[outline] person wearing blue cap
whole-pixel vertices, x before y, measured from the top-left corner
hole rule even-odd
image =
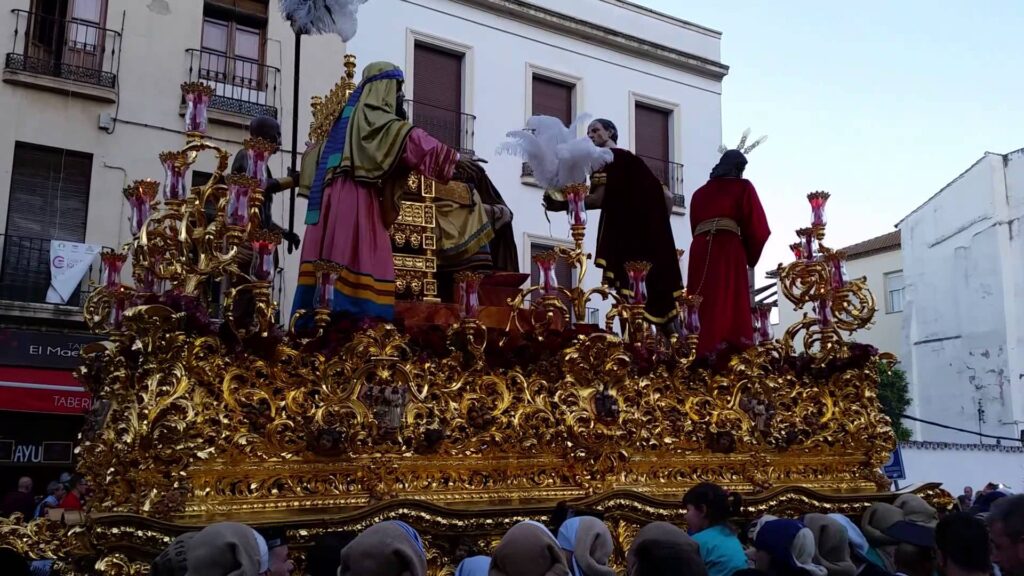
[[[455,572],[455,576],[488,576],[491,558],[487,556],[473,556],[465,559],[459,564]]]
[[[827,570],[823,567],[813,563],[815,548],[813,535],[801,522],[785,519],[776,519],[764,523],[758,528],[754,537],[754,567],[772,576],[827,576]]]
[[[935,553],[935,530],[931,526],[913,522],[902,520],[896,522],[884,531],[885,535],[898,542],[894,558],[897,576],[933,576],[937,567]]]

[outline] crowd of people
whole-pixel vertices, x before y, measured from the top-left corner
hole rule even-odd
[[[32,478],[26,476],[19,479],[16,488],[5,495],[0,506],[0,516],[9,517],[18,512],[25,521],[48,516],[50,511],[56,509],[71,511],[83,511],[89,488],[88,483],[83,476],[64,472],[58,479],[48,483],[45,495],[37,495],[34,491],[34,483]]]
[[[693,487],[684,497],[686,531],[668,522],[654,522],[640,528],[625,554],[625,574],[633,576],[1024,576],[1024,495],[1010,495],[1005,489],[985,492],[993,495],[983,507],[943,515],[917,495],[902,495],[892,503],[873,503],[858,520],[841,514],[808,513],[797,519],[766,515],[745,526],[736,525],[742,499],[709,482]],[[600,514],[562,508],[547,525],[528,520],[512,526],[488,556],[472,555],[460,559],[454,576],[613,576],[618,572],[611,566],[615,540]],[[289,576],[295,571],[283,532],[262,532],[240,523],[222,522],[179,536],[151,564],[151,576]],[[401,520],[379,522],[361,533],[327,533],[305,554],[304,574],[311,576],[426,576],[429,551],[415,529]],[[4,549],[0,563],[3,574],[30,574],[27,562]]]

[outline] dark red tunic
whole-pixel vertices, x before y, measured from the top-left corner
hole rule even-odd
[[[700,295],[703,299],[700,308],[701,329],[698,350],[700,356],[723,348],[748,348],[753,342],[753,330],[747,269],[756,265],[770,233],[766,217],[755,189],[749,180],[738,178],[713,178],[695,192],[692,198],[690,212],[691,228],[694,232],[700,223],[716,218],[730,218],[739,225],[742,235],[720,230],[711,237],[706,233],[694,237],[690,250],[687,284],[688,293]]]

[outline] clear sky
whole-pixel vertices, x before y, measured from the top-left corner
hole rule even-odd
[[[736,0],[732,1],[636,0],[640,4],[723,32],[722,59],[731,69],[723,84],[723,130],[726,144],[734,146],[745,127],[752,128],[752,137],[768,134],[768,141],[750,155],[747,175],[759,190],[774,232],[758,270],[760,284],[764,271],[790,258],[787,246],[796,239],[792,231],[810,221],[805,194],[813,189],[830,191],[828,245],[837,248],[893,230],[896,223],[975,162],[986,151],[1006,153],[1024,145],[1024,0],[988,0],[971,3],[957,0],[871,0],[851,2],[792,0]],[[685,177],[704,179],[707,175],[687,173]]]

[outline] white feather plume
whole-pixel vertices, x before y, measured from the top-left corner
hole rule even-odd
[[[339,35],[346,43],[355,36],[357,29],[357,16],[358,8],[368,0],[280,0],[280,8],[284,18],[291,22],[293,29],[303,34],[312,34],[333,33]]]
[[[534,177],[539,185],[548,189],[559,189],[570,184],[585,182],[589,175],[612,161],[614,155],[610,149],[597,148],[588,137],[576,138],[578,126],[589,121],[589,115],[581,115],[567,128],[560,119],[548,116],[533,116],[528,120],[526,129],[507,132],[509,140],[498,147],[497,153],[517,156],[525,160],[532,168]]]

